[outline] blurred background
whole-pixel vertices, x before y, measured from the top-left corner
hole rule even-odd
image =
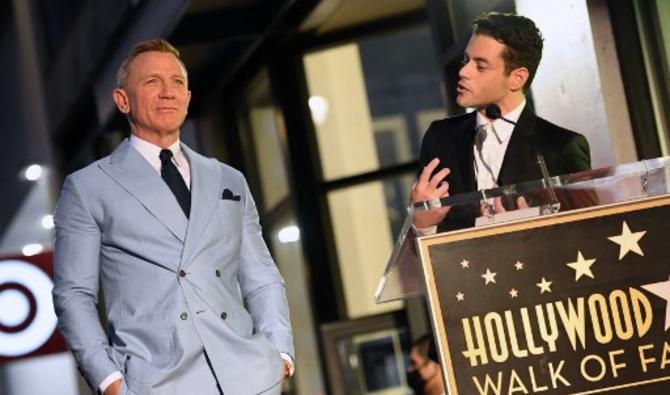
[[[296,344],[296,375],[285,387],[285,394],[410,394],[405,377],[410,343],[430,330],[424,298],[376,305],[373,296],[405,214],[423,133],[432,120],[466,111],[455,104],[457,73],[470,32],[470,24],[480,13],[489,11],[516,12],[534,19],[545,36],[544,55],[529,97],[538,115],[588,136],[595,168],[668,155],[670,111],[670,2],[662,0],[67,0],[0,0],[0,84],[5,92],[0,98],[0,346],[0,395],[89,394],[61,337],[56,331],[51,297],[53,221],[51,215],[64,176],[111,152],[128,134],[127,122],[117,112],[110,97],[119,63],[136,42],[164,36],[180,50],[187,67],[193,97],[181,140],[199,152],[219,159],[245,172],[257,202],[266,240],[287,283]]]

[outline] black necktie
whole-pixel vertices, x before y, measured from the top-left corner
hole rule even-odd
[[[161,176],[172,191],[185,214],[188,219],[190,212],[191,199],[190,192],[185,183],[184,180],[176,167],[172,161],[173,154],[171,150],[162,149],[159,156],[161,161]]]

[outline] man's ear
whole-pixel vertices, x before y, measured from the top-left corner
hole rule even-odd
[[[116,104],[119,111],[125,114],[130,113],[130,106],[128,98],[127,93],[123,88],[116,88],[113,92],[113,99]]]
[[[529,70],[525,67],[520,67],[511,71],[508,78],[509,86],[512,91],[517,91],[522,90],[529,77]]]

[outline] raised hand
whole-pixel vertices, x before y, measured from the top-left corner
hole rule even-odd
[[[423,169],[419,177],[413,186],[411,194],[411,203],[414,203],[427,200],[437,199],[449,196],[449,183],[443,180],[450,174],[450,168],[445,168],[439,171],[431,177],[432,172],[436,169],[440,162],[439,158],[433,158]],[[450,207],[444,207],[440,208],[416,213],[414,219],[413,223],[416,228],[426,228],[434,226],[440,223],[448,213]]]

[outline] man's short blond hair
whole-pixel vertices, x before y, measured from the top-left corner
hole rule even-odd
[[[139,55],[146,52],[158,52],[169,53],[175,56],[175,57],[180,63],[184,70],[185,74],[187,73],[185,65],[180,56],[180,52],[165,39],[152,39],[150,40],[143,41],[135,45],[121,64],[117,73],[117,87],[121,88],[124,87],[128,73],[128,69],[131,62]]]

